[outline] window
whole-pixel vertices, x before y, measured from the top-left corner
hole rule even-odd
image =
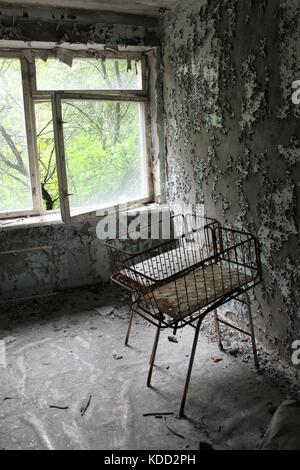
[[[26,130],[23,97],[21,68],[19,59],[12,59],[0,58],[0,182],[0,212],[6,214],[11,212],[16,213],[20,211],[26,213],[33,211],[32,188],[32,182],[30,176],[29,160],[28,156]]]
[[[120,55],[108,57],[101,56],[75,55],[69,64],[60,61],[51,54],[47,60],[40,59],[37,53],[30,62],[20,54],[0,56],[0,218],[14,217],[20,215],[42,215],[48,212],[60,210],[64,221],[91,216],[99,210],[120,204],[150,201],[152,192],[150,182],[148,133],[148,102],[146,90],[144,57],[135,55],[130,57]]]
[[[141,63],[136,61],[124,60],[75,58],[72,62],[72,67],[57,60],[49,58],[46,62],[41,59],[37,59],[35,63],[36,71],[36,84],[37,90],[51,91],[54,90],[58,91],[79,90],[83,91],[90,90],[142,90],[142,82]]]

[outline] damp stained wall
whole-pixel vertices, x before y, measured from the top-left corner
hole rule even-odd
[[[158,20],[152,17],[130,14],[121,14],[111,11],[70,9],[64,8],[55,8],[39,6],[32,6],[25,7],[6,4],[2,5],[0,1],[0,40],[23,41],[30,42],[35,41],[46,42],[82,44],[104,44],[114,48],[118,45],[160,45],[157,28]]]
[[[249,230],[261,240],[264,284],[256,289],[252,301],[257,333],[261,342],[268,351],[274,351],[291,364],[291,341],[300,338],[300,240],[299,232],[300,218],[300,107],[292,104],[292,82],[300,78],[300,0],[199,0],[182,2],[177,11],[170,13],[164,18],[163,31],[165,142],[168,173],[168,200],[173,204],[179,200],[191,204],[205,203],[206,212],[225,224]]]
[[[99,240],[96,235],[97,221],[78,223],[74,225],[58,223],[28,227],[7,229],[0,229],[0,300],[46,294],[64,289],[85,286],[104,282],[109,280],[111,266],[107,251],[103,241]]]

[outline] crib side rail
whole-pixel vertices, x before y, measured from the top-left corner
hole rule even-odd
[[[133,274],[144,277],[148,283],[156,283],[162,281],[166,281],[177,275],[188,271],[196,265],[210,257],[215,253],[215,242],[214,225],[212,226],[205,226],[174,240],[163,242],[154,249],[149,249],[128,258],[121,264],[123,270],[126,270],[129,275]]]
[[[193,321],[193,314],[201,309],[243,290],[247,290],[252,285],[259,283],[261,279],[259,248],[256,238],[250,234],[229,229],[224,229],[224,232],[215,233],[215,242],[219,251],[191,266],[163,279],[159,279],[150,276],[143,271],[144,264],[134,265],[123,265],[128,277],[132,279],[138,298],[146,305],[150,312],[156,312],[167,313],[176,311],[179,317],[190,315]],[[172,296],[172,306],[162,307],[163,303],[156,295],[161,287],[165,287],[164,292],[167,298]]]
[[[151,276],[150,271],[154,259],[149,258],[149,253],[153,253],[153,250],[148,250],[127,259],[122,263],[122,268],[132,273],[145,278],[147,285],[157,283],[163,284],[168,282],[174,278],[180,277],[204,266],[215,263],[221,260],[231,262],[248,268],[260,275],[260,253],[258,240],[252,234],[225,228],[219,227],[208,227],[195,231],[193,242],[193,253],[202,246],[203,250],[200,256],[200,260],[193,263],[193,257],[190,255],[189,259],[190,263],[182,269],[172,271],[169,276]],[[179,245],[182,252],[182,259],[186,259],[185,251],[190,242],[190,233],[180,239],[163,243],[156,248],[157,259],[160,263],[169,258],[171,250]],[[230,239],[223,236],[225,232],[234,236],[234,241],[230,243]],[[203,245],[199,245],[199,238],[207,242]]]
[[[219,226],[215,228],[216,251],[219,253],[221,259],[229,261],[237,265],[240,265],[249,269],[256,270],[259,278],[261,278],[261,261],[259,240],[254,236],[251,233],[234,229]]]
[[[129,226],[127,230],[123,233],[119,233],[116,238],[106,240],[105,244],[115,265],[119,268],[121,263],[130,257],[137,255],[142,255],[148,253],[152,256],[151,250],[161,245],[166,245],[170,242],[183,238],[195,238],[197,232],[205,228],[214,228],[220,224],[214,219],[192,214],[178,214],[159,217],[158,220],[153,220],[150,212],[148,215],[149,223],[140,227],[139,230],[140,236],[136,239],[136,231],[131,231]]]

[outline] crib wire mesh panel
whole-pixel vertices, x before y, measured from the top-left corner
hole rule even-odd
[[[131,291],[137,287],[133,276],[129,276],[127,271],[122,267],[125,260],[138,255],[144,260],[149,259],[153,259],[153,267],[155,263],[155,258],[165,251],[168,252],[170,247],[175,247],[176,243],[182,238],[184,234],[189,233],[197,227],[208,226],[217,226],[218,222],[213,219],[207,218],[199,215],[190,214],[183,216],[183,214],[174,215],[168,214],[164,214],[153,220],[150,213],[148,224],[140,226],[138,232],[130,230],[130,226],[124,231],[119,233],[117,237],[106,241],[105,244],[108,249],[110,256],[113,273],[112,279],[115,283]],[[178,268],[184,266],[181,257],[182,253],[179,250],[173,261],[173,266],[178,261]],[[187,253],[184,258],[189,257],[191,253]],[[156,260],[158,268],[160,261]],[[172,255],[168,258],[171,262]],[[192,261],[197,262],[196,257]],[[192,260],[187,261],[190,264]]]
[[[211,222],[176,239],[164,242],[157,246],[129,258],[122,263],[122,272],[125,278],[130,280],[131,287],[135,293],[137,310],[144,318],[157,325],[157,322],[163,323],[165,327],[174,327],[179,328],[192,323],[202,314],[219,306],[260,282],[261,278],[261,273],[258,241],[251,234],[221,227],[219,224]]]

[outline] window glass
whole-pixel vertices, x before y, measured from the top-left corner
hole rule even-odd
[[[5,58],[0,58],[0,213],[33,210],[32,192],[27,146],[23,98],[21,70],[21,65],[19,59]]]
[[[37,141],[39,165],[39,169],[41,181],[42,205],[44,210],[52,210],[59,209],[60,205],[56,161],[55,146],[52,113],[52,107],[51,102],[35,103],[36,128],[37,134]]]
[[[62,107],[64,130],[64,138],[70,207],[71,215],[97,210],[103,207],[108,207],[118,204],[145,198],[148,194],[146,163],[145,133],[143,121],[144,106],[140,103],[85,100],[63,100]]]
[[[142,90],[141,67],[140,62],[133,61],[129,61],[122,59],[102,59],[74,58],[72,66],[63,63],[56,59],[49,58],[46,62],[41,59],[35,59],[36,68],[37,90],[67,91],[74,90]]]

